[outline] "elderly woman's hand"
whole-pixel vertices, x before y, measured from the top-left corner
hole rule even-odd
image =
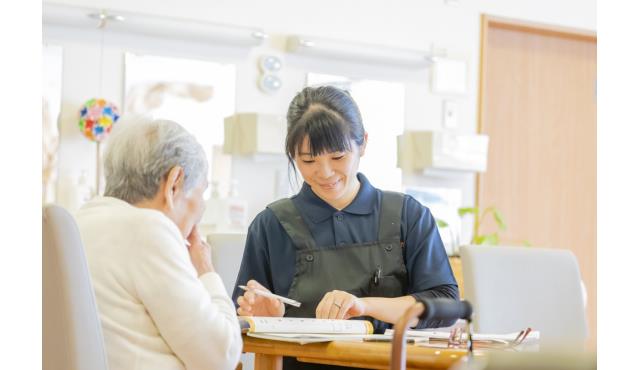
[[[190,244],[188,247],[191,261],[197,272],[198,276],[202,275],[209,272],[214,272],[214,269],[212,265],[211,252],[211,248],[201,237],[196,227],[194,226],[190,234],[188,235],[187,240]]]
[[[280,301],[278,299],[257,295],[251,290],[258,290],[269,291],[255,280],[249,280],[246,287],[250,289],[236,299],[239,306],[237,310],[238,315],[243,316],[259,316],[282,317],[285,311],[284,304]]]
[[[338,290],[334,290],[330,292],[327,292],[316,308],[316,318],[327,319],[349,319],[351,318],[365,315],[366,305],[363,300],[347,292]]]

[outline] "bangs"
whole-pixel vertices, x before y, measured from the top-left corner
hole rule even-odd
[[[292,131],[287,139],[287,151],[291,158],[295,157],[296,153],[299,153],[303,150],[302,146],[305,137],[308,136],[309,140],[309,154],[313,157],[326,153],[352,151],[349,126],[342,118],[333,112],[323,109],[318,110],[310,111],[302,117],[302,121]]]

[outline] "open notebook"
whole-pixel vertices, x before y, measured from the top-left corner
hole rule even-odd
[[[242,331],[249,336],[266,339],[300,343],[301,344],[334,341],[345,341],[362,340],[366,338],[374,338],[372,325],[369,321],[363,320],[335,320],[325,319],[303,318],[261,317],[253,317],[241,316],[239,319]]]

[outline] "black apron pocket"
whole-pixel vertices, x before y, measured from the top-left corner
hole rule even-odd
[[[404,289],[404,285],[397,277],[393,275],[387,276],[380,276],[379,278],[373,277],[370,282],[369,287],[369,294],[366,296],[377,297],[382,297],[393,298],[397,297],[402,296]]]

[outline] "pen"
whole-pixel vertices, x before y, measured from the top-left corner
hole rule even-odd
[[[364,337],[362,341],[369,342],[392,342],[393,338],[391,337],[383,337],[385,336],[378,337],[374,337],[375,334],[368,337]],[[420,341],[426,341],[426,339],[422,339],[422,338],[418,339],[414,338],[408,338],[408,336],[405,340],[406,343],[410,344],[414,344]]]
[[[284,297],[265,291],[255,289],[247,288],[249,287],[243,285],[239,285],[238,287],[246,291],[251,291],[256,294],[264,297],[275,298],[279,300],[284,303],[291,305],[295,307],[300,307],[301,303],[292,299]]]

